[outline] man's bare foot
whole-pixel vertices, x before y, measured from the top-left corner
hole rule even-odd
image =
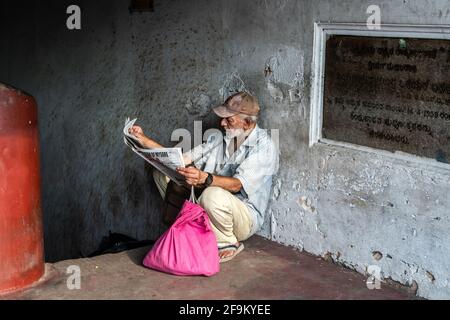
[[[221,248],[219,248],[219,254],[220,262],[226,262],[231,260],[232,259],[244,249],[244,245],[241,243],[237,242],[236,244],[230,245],[225,246]]]
[[[222,259],[233,256],[235,254],[236,250],[237,249],[226,249],[224,250],[219,252],[219,256],[221,260]],[[238,248],[239,246],[239,242],[235,243],[237,244],[233,244]]]

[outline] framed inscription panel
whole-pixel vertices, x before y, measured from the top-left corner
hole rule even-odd
[[[347,35],[331,35],[326,39],[323,51],[325,59],[323,63],[323,82],[321,138],[394,152],[399,151],[431,159],[444,163],[450,163],[450,40],[440,39]]]

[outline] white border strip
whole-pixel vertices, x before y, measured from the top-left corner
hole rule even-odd
[[[322,145],[341,147],[358,151],[367,152],[415,163],[429,165],[450,170],[450,165],[433,160],[435,159],[421,157],[406,153],[398,152],[393,153],[385,150],[362,146],[354,144],[336,141],[322,138],[323,112],[323,101],[325,66],[326,42],[328,36],[333,35],[367,36],[378,37],[392,37],[433,39],[450,40],[450,25],[399,25],[395,24],[381,25],[381,30],[369,30],[366,24],[356,23],[324,23],[316,22],[314,25],[314,37],[312,67],[312,82],[310,120],[310,125],[309,146]]]

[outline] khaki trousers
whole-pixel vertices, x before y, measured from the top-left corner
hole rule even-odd
[[[219,187],[209,187],[204,190],[200,198],[198,199],[199,205],[203,207],[208,214],[212,225],[212,229],[216,237],[217,241],[219,247],[237,243],[239,241],[244,241],[249,238],[253,223],[249,210],[245,203],[229,192]],[[153,177],[159,191],[164,200],[167,188],[170,179],[158,171],[153,169]]]

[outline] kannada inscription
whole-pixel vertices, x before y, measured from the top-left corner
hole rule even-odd
[[[347,36],[333,36],[327,39],[323,115],[323,137],[329,139],[391,151],[400,151],[434,159],[440,162],[450,163],[450,41],[446,40]]]

